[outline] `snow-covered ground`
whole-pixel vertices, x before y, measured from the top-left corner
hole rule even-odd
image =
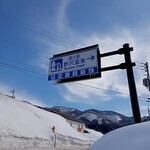
[[[102,137],[102,134],[92,130],[87,129],[89,132],[89,134],[85,134],[81,133],[78,132],[69,125],[64,118],[56,114],[44,111],[31,105],[31,104],[14,99],[11,98],[2,94],[0,94],[0,150],[26,150],[24,149],[33,150],[39,150],[43,149],[48,150],[87,150],[91,144],[101,137]],[[51,127],[55,126],[55,135],[53,132]]]
[[[98,149],[105,150],[150,150],[150,122],[144,122],[146,123],[141,123],[133,125],[126,127],[121,128],[113,131],[105,135],[97,141],[91,146],[90,150],[100,150]]]

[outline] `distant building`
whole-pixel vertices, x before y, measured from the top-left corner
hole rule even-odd
[[[86,126],[86,124],[82,121],[78,119],[71,117],[67,117],[63,116],[66,120],[68,123],[68,125],[69,123],[71,127],[72,127],[79,132],[83,132]]]

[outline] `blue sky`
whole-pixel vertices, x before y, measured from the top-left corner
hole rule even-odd
[[[140,69],[140,63],[149,61],[150,51],[150,11],[149,7],[150,3],[148,0],[138,1],[134,0],[130,1],[116,0],[106,1],[100,0],[19,0],[1,0],[0,3],[0,92],[7,94],[11,94],[10,91],[15,88],[15,94],[17,99],[30,101],[34,104],[50,107],[58,105],[62,106],[73,107],[82,110],[90,109],[88,108],[103,110],[113,110],[128,116],[132,115],[131,107],[126,74],[125,70],[116,70],[102,73],[102,78],[74,83],[60,84],[57,85],[47,79],[48,77],[48,61],[53,55],[95,44],[99,44],[100,53],[103,53],[119,49],[124,43],[128,43],[135,49],[131,53],[133,62],[136,62],[136,67],[134,67],[134,71],[140,107],[142,116],[147,114],[147,106],[146,99],[149,95],[148,91],[142,84],[145,72]],[[102,59],[102,67],[119,64],[125,61],[124,60],[123,56],[116,56],[118,55]]]

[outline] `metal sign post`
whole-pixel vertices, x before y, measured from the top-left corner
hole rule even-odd
[[[86,79],[96,78],[97,77],[101,77],[101,72],[113,70],[118,69],[126,69],[128,81],[130,95],[131,101],[132,109],[134,120],[135,123],[139,123],[141,122],[141,118],[138,101],[135,82],[132,67],[135,66],[135,63],[131,61],[130,51],[134,51],[133,50],[132,46],[130,49],[129,44],[124,44],[123,47],[115,51],[110,52],[102,54],[99,53],[99,50],[98,45],[95,45],[88,47],[72,51],[56,55],[55,55],[50,59],[49,64],[49,73],[48,80],[54,80],[58,83],[70,82],[75,81]],[[117,55],[115,54],[120,54],[120,55],[124,54],[125,62],[118,65],[106,67],[104,68],[100,68],[100,61],[102,57],[107,57],[113,55]]]
[[[126,69],[128,81],[130,94],[132,109],[133,114],[135,123],[140,123],[141,121],[141,117],[139,107],[137,95],[135,82],[133,72],[132,65],[130,64],[132,64],[131,60],[130,51],[134,49],[133,48],[129,48],[129,44],[124,44],[123,47],[124,51],[124,55],[126,64]]]

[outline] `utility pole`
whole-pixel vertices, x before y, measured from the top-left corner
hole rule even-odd
[[[149,106],[150,98],[147,99],[149,100],[145,101],[148,103],[148,109],[147,107],[148,113],[148,117],[150,117],[150,111]]]
[[[12,93],[12,96],[11,96],[14,100],[15,98],[15,89],[11,90],[10,93]]]
[[[148,62],[147,62],[145,63],[144,64],[144,70],[146,73],[146,78],[143,79],[143,84],[150,92],[150,78],[149,71]]]
[[[142,71],[143,69],[146,73],[146,78],[143,79],[143,84],[148,90],[150,93],[150,78],[149,71],[148,62],[144,63],[140,63],[142,64],[141,68],[142,66]],[[150,111],[149,106],[150,98],[146,98],[149,99],[145,101],[148,103],[147,112],[148,110],[148,117],[150,117]]]

